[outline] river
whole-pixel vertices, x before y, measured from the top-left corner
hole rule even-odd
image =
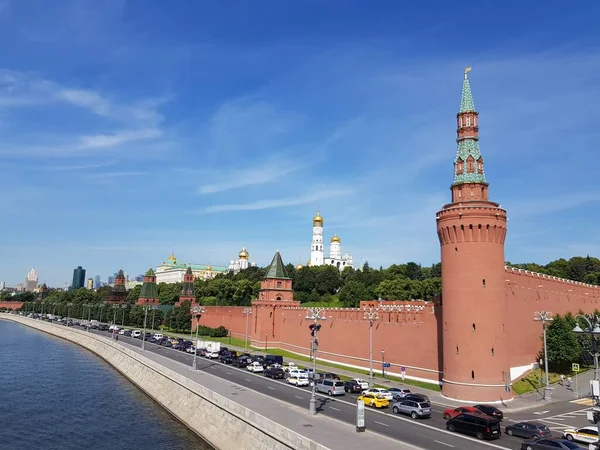
[[[16,323],[0,320],[0,449],[37,449],[105,449],[182,450],[187,449],[210,450],[210,446],[204,442],[103,360],[92,353],[74,344]]]

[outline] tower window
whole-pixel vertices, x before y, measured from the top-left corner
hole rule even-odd
[[[457,161],[456,166],[456,171],[457,175],[459,175],[463,173],[464,169],[463,161],[459,158]]]
[[[281,281],[277,281],[277,288],[281,288],[282,284],[282,283]]]
[[[471,124],[471,118],[470,116],[466,116],[466,126],[470,126]]]
[[[482,279],[482,287],[486,288],[484,287],[486,287],[486,283],[485,279]]]
[[[474,161],[472,156],[469,156],[468,160],[467,158],[467,172],[469,173],[473,173],[474,171]]]
[[[483,163],[481,159],[480,158],[477,162],[477,165],[478,173],[481,174],[483,173]]]
[[[471,372],[471,377],[473,381],[475,378],[475,374],[473,369]]]
[[[455,247],[455,254],[458,254],[458,249],[459,248]]]
[[[472,325],[472,331],[475,332],[476,330],[476,326],[474,322]]]
[[[459,127],[462,127],[463,123],[462,121],[462,117],[463,116],[459,117]]]
[[[459,348],[460,347],[456,346],[456,352],[457,356],[459,353]]]
[[[492,346],[491,351],[491,355],[494,356],[494,349]]]

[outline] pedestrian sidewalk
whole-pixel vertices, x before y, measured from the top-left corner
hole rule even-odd
[[[518,399],[531,404],[538,405],[542,403],[573,402],[585,405],[589,403],[589,407],[593,405],[590,388],[590,382],[593,378],[594,370],[589,370],[571,378],[573,379],[570,387],[565,384],[555,383],[551,385],[551,397],[549,401],[544,400],[544,388],[522,395]]]
[[[464,406],[465,402],[458,401],[446,398],[439,391],[409,384],[410,382],[404,383],[396,378],[382,378],[380,374],[374,374],[375,386],[388,389],[393,387],[397,388],[408,389],[412,392],[423,393],[428,396],[433,404],[443,406],[447,408],[455,408],[459,406]],[[321,363],[317,356],[317,363],[316,367],[319,372],[329,372],[352,379],[361,379],[368,380],[368,375],[351,370],[352,368],[344,369],[337,367],[339,364],[335,367],[326,363]],[[501,409],[514,412],[537,407],[540,403],[536,401],[534,397],[524,399],[519,397],[504,403],[496,405]],[[249,353],[265,355],[268,351],[253,349],[246,350],[242,347],[237,346],[226,343],[221,344],[230,349],[242,352],[248,351]],[[284,357],[285,362],[292,362],[299,366],[309,367],[313,364],[311,362],[291,357]],[[189,339],[190,335],[186,334],[166,332],[166,334]]]

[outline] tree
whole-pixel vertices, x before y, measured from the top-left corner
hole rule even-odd
[[[163,283],[158,284],[158,289],[159,299],[160,303],[164,305],[171,305],[175,304],[178,300],[181,292],[182,287],[181,283]]]
[[[128,303],[132,304],[136,302],[139,298],[141,290],[142,285],[136,285],[135,287],[128,292],[127,301]]]
[[[422,280],[421,266],[414,262],[408,262],[406,265],[406,277],[412,280]]]
[[[576,325],[576,321],[570,313],[564,316],[558,315],[553,316],[553,321],[548,324],[546,333],[548,358],[549,362],[559,371],[563,372],[574,362],[579,362],[581,359],[582,350],[580,341],[576,335],[572,330]],[[542,345],[541,355],[543,356],[543,347]]]
[[[321,295],[328,294],[334,294],[339,288],[341,284],[340,272],[336,267],[330,266],[322,266],[316,268],[316,277],[314,289]]]
[[[365,286],[361,283],[355,280],[350,280],[340,289],[339,294],[339,298],[343,303],[345,307],[358,307],[361,301],[369,300],[369,294]]]

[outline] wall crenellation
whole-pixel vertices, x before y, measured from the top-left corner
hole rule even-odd
[[[508,273],[527,277],[545,279],[556,283],[561,284],[572,286],[579,286],[594,290],[600,292],[600,286],[593,285],[581,282],[571,280],[554,276],[531,271],[524,269],[517,268],[509,266],[505,266],[505,272]]]

